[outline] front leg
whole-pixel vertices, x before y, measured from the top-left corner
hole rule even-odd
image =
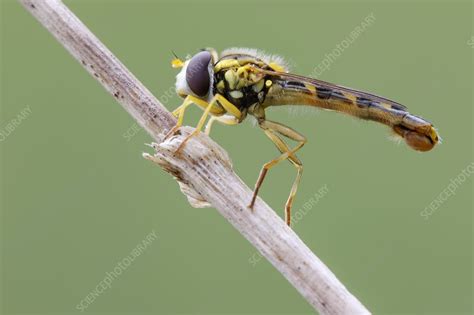
[[[206,110],[209,104],[203,100],[192,95],[188,95],[184,100],[182,104],[172,112],[172,113],[178,120],[175,126],[166,134],[164,139],[168,138],[172,135],[182,126],[184,119],[184,115],[186,110],[190,105],[195,104],[200,107]],[[224,108],[218,106],[214,106],[216,107],[210,109],[211,114],[217,115],[221,115],[225,112]]]
[[[191,138],[199,133],[204,125],[209,114],[212,114],[211,110],[216,106],[223,108],[225,112],[233,116],[240,121],[241,117],[242,117],[242,113],[235,105],[228,101],[225,97],[220,94],[216,94],[207,105],[202,116],[201,117],[194,131],[186,137],[177,149],[175,153],[179,153],[183,149],[185,145]]]

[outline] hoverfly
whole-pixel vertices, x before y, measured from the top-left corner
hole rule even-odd
[[[253,208],[258,192],[269,169],[282,161],[287,160],[296,168],[297,173],[285,206],[285,222],[290,226],[291,208],[302,174],[303,166],[295,153],[305,145],[306,137],[281,123],[265,119],[265,110],[269,107],[279,105],[306,105],[345,113],[362,119],[374,121],[387,125],[413,149],[419,151],[429,151],[438,143],[439,139],[437,132],[431,123],[408,112],[406,107],[389,99],[311,78],[289,73],[285,64],[280,57],[268,56],[254,49],[235,48],[223,51],[220,55],[213,49],[206,48],[184,61],[177,58],[172,61],[172,67],[181,68],[176,80],[176,92],[185,100],[173,113],[178,119],[176,126],[167,134],[166,138],[176,132],[182,124],[186,108],[193,103],[205,110],[195,129],[180,145],[177,150],[178,153],[190,138],[200,132],[204,125],[206,134],[210,134],[211,126],[215,121],[228,125],[240,124],[248,115],[255,117],[258,125],[282,154],[263,165],[255,185],[253,196],[248,207]],[[284,142],[283,137],[293,140],[297,143],[292,149]],[[211,117],[205,126],[208,116]]]

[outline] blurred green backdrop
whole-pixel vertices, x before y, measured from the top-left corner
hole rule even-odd
[[[376,314],[470,314],[472,310],[472,179],[471,175],[429,217],[420,214],[473,160],[473,2],[437,1],[318,2],[292,1],[68,1],[67,5],[170,110],[180,103],[172,92],[176,71],[170,67],[171,51],[183,56],[208,45],[220,50],[232,46],[255,47],[287,57],[295,73],[307,75],[373,11],[376,20],[318,78],[397,99],[412,111],[434,122],[445,142],[432,152],[422,154],[388,141],[386,128],[333,113],[309,111],[298,114],[281,109],[268,112],[270,118],[288,124],[309,137],[309,142],[299,155],[306,167],[295,206],[295,212],[325,184],[329,192],[293,227],[300,236],[366,306]],[[79,65],[16,1],[2,1],[1,28],[1,262],[1,299],[3,314],[78,313],[77,305],[152,231],[158,236],[88,308],[90,314],[311,314],[313,308],[213,209],[191,209],[172,178],[140,156],[150,138],[144,131],[136,130],[130,116]],[[215,126],[212,137],[231,153],[236,170],[249,185],[253,185],[262,164],[278,153],[262,132],[248,123],[235,127]],[[295,171],[288,162],[271,171],[260,195],[281,214]],[[187,124],[195,124],[201,111],[194,108],[186,118]],[[7,130],[14,120],[20,121],[11,133]]]

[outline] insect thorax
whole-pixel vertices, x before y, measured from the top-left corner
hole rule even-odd
[[[266,77],[260,72],[252,71],[252,67],[263,68],[269,67],[260,60],[243,55],[225,56],[214,65],[214,83],[213,90],[214,94],[220,94],[241,110],[246,109],[252,105],[259,103],[260,104],[264,102],[269,86],[266,85]]]

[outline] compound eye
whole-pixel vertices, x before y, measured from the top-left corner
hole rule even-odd
[[[212,57],[210,52],[206,51],[202,51],[193,56],[190,61],[187,67],[186,72],[186,80],[188,85],[193,93],[201,97],[205,96],[208,92],[210,87],[210,82],[209,65],[211,61]]]

